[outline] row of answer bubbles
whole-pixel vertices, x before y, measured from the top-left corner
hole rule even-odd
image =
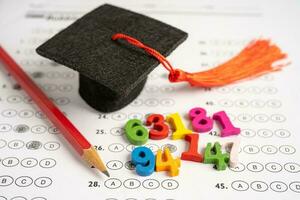
[[[299,173],[300,171],[300,166],[298,163],[292,162],[285,163],[269,162],[264,164],[259,162],[251,162],[247,163],[239,163],[236,167],[232,168],[228,168],[235,172],[242,172],[246,170],[246,169],[251,172],[264,172],[265,170],[269,172],[276,173],[282,172]]]
[[[0,124],[0,133],[3,133],[12,131],[16,133],[26,133],[30,131],[33,133],[38,134],[42,134],[47,132],[51,134],[58,134],[59,132],[59,131],[56,127],[51,125],[52,126],[47,127],[46,125],[37,124],[39,125],[34,125],[31,127],[30,127],[26,124],[18,124],[13,126],[9,124]]]
[[[142,181],[137,179],[131,178],[121,181],[120,179],[116,178],[109,178],[111,179],[107,179],[103,184],[106,188],[113,189],[117,189],[122,187],[122,186],[127,189],[138,189],[142,187],[145,189],[153,190],[158,189],[174,190],[178,188],[179,187],[179,183],[175,180],[171,179],[167,179],[160,181],[159,181],[155,179],[146,179]]]
[[[279,146],[269,145],[263,145],[259,147],[260,146],[254,145],[246,145],[240,149],[244,150],[242,151],[248,154],[257,154],[260,152],[261,152],[267,155],[273,155],[279,153],[285,154],[288,155],[294,154],[296,152],[296,148],[290,145],[283,145]]]
[[[7,157],[0,159],[1,163],[4,167],[14,167],[21,166],[25,168],[32,168],[38,166],[42,167],[43,168],[53,168],[56,164],[56,160],[55,160],[52,158],[45,158],[38,160],[37,158],[29,157],[21,159],[16,157]]]
[[[264,100],[256,99],[252,100],[240,99],[236,100],[226,99],[222,99],[218,101],[218,104],[223,107],[231,107],[248,108],[246,107],[259,108],[267,107],[272,108],[279,108],[282,106],[282,102],[281,101],[276,99]]]
[[[58,91],[63,93],[70,92],[73,90],[73,86],[69,84],[58,84],[48,83],[44,83],[42,84],[38,84],[40,88],[44,90],[44,91],[51,92]],[[14,96],[16,96],[18,95],[14,95],[12,96],[11,96],[6,100],[10,103],[17,103],[22,102]],[[24,97],[23,101],[28,104],[31,104],[32,102],[32,100],[28,97]],[[12,88],[15,90],[21,90],[21,86],[18,84],[14,84]]]
[[[278,123],[282,123],[286,121],[286,117],[284,115],[276,113],[274,114],[268,115],[263,113],[253,114],[243,113],[238,115],[237,114],[236,118],[238,121],[243,122],[248,122],[253,121],[261,123],[271,122]],[[235,117],[232,115],[231,113],[231,117]],[[235,119],[235,118],[233,118],[233,122]]]
[[[27,97],[23,97],[19,95],[11,95],[6,98],[7,102],[11,104],[15,104],[22,103],[31,104],[33,103],[32,99]],[[49,97],[55,104],[60,105],[66,105],[70,103],[71,102],[70,98],[66,97],[57,97],[55,98]],[[3,110],[7,112],[14,110],[15,109],[9,109],[7,110]],[[8,115],[9,117],[9,114],[5,114],[5,113],[1,115],[4,116]]]
[[[168,107],[173,106],[175,105],[175,101],[174,99],[166,98],[161,99],[155,98],[150,98],[146,99],[136,99],[129,105],[134,107],[145,106],[153,107],[160,106],[164,106]]]
[[[279,90],[275,87],[271,86],[260,87],[254,86],[250,87],[242,86],[236,86],[232,87],[231,86],[227,87],[221,87],[216,89],[217,91],[218,92],[224,94],[232,93],[237,94],[242,94],[246,93],[253,94],[267,94],[272,95],[277,93],[278,91]]]
[[[256,136],[263,138],[270,138],[274,136],[278,137],[279,138],[287,138],[291,136],[291,134],[288,130],[284,129],[278,129],[274,130],[266,129],[259,129],[255,131],[256,130],[250,129],[244,129],[242,130],[241,131],[241,136],[247,138],[252,138]]]
[[[291,182],[289,183],[285,183],[281,181],[274,181],[268,184],[266,182],[262,181],[254,181],[249,183],[245,181],[241,180],[236,180],[231,183],[232,190],[233,189],[237,191],[246,191],[250,189],[251,187],[252,191],[260,192],[264,192],[270,189],[275,192],[285,192],[289,189],[293,192],[300,193],[300,182],[298,181]]]
[[[52,183],[52,179],[48,177],[42,177],[34,178],[27,176],[22,176],[14,178],[14,177],[7,175],[0,175],[0,187],[5,187],[10,186],[14,184],[19,187],[26,187],[30,186],[34,184],[37,187],[42,188],[49,187]]]
[[[25,142],[26,141],[16,139],[16,140],[7,141],[3,139],[0,139],[0,149],[8,147],[9,148],[15,150],[19,150],[25,148],[29,150],[37,150],[42,148],[48,151],[55,151],[59,149],[61,145],[60,144],[59,142],[54,141],[50,141],[43,144],[42,142],[36,140]]]

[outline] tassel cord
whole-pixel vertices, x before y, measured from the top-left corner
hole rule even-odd
[[[121,33],[117,33],[112,36],[112,40],[123,39],[135,46],[145,50],[149,54],[157,59],[169,72],[169,78],[170,82],[176,82],[187,81],[191,86],[208,87],[215,87],[222,86],[246,79],[251,79],[263,75],[267,73],[281,70],[281,68],[289,64],[278,64],[274,65],[274,62],[281,60],[287,57],[287,55],[281,52],[280,48],[273,44],[268,40],[254,40],[235,56],[226,62],[214,68],[204,71],[192,73],[189,73],[179,69],[174,69],[168,60],[156,50],[146,45],[134,38]]]

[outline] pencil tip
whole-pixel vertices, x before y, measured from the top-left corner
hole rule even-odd
[[[93,147],[92,147],[88,149],[84,149],[83,153],[82,157],[83,155],[84,160],[86,160],[89,164],[90,166],[94,166],[94,167],[102,172],[107,176],[110,177],[110,176],[104,164],[96,151]]]
[[[110,175],[108,171],[101,171],[108,177],[110,177]]]

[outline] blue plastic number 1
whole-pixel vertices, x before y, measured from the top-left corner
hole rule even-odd
[[[149,148],[145,147],[137,147],[132,151],[131,156],[132,163],[136,166],[136,171],[138,175],[143,176],[147,176],[151,175],[154,171],[155,167],[155,157],[153,153]]]

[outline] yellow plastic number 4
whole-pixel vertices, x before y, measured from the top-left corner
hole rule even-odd
[[[166,121],[171,125],[174,130],[172,137],[173,140],[181,139],[185,139],[184,138],[186,134],[191,134],[192,132],[192,130],[187,129],[183,123],[181,118],[179,114],[178,113],[174,113],[169,115],[168,114]]]
[[[169,149],[165,147],[164,152],[163,154],[161,149],[160,148],[157,152],[156,159],[156,170],[157,172],[162,171],[169,171],[169,175],[173,177],[173,176],[177,176],[179,173],[179,168],[181,164],[181,162],[179,158],[174,159],[171,154]]]

